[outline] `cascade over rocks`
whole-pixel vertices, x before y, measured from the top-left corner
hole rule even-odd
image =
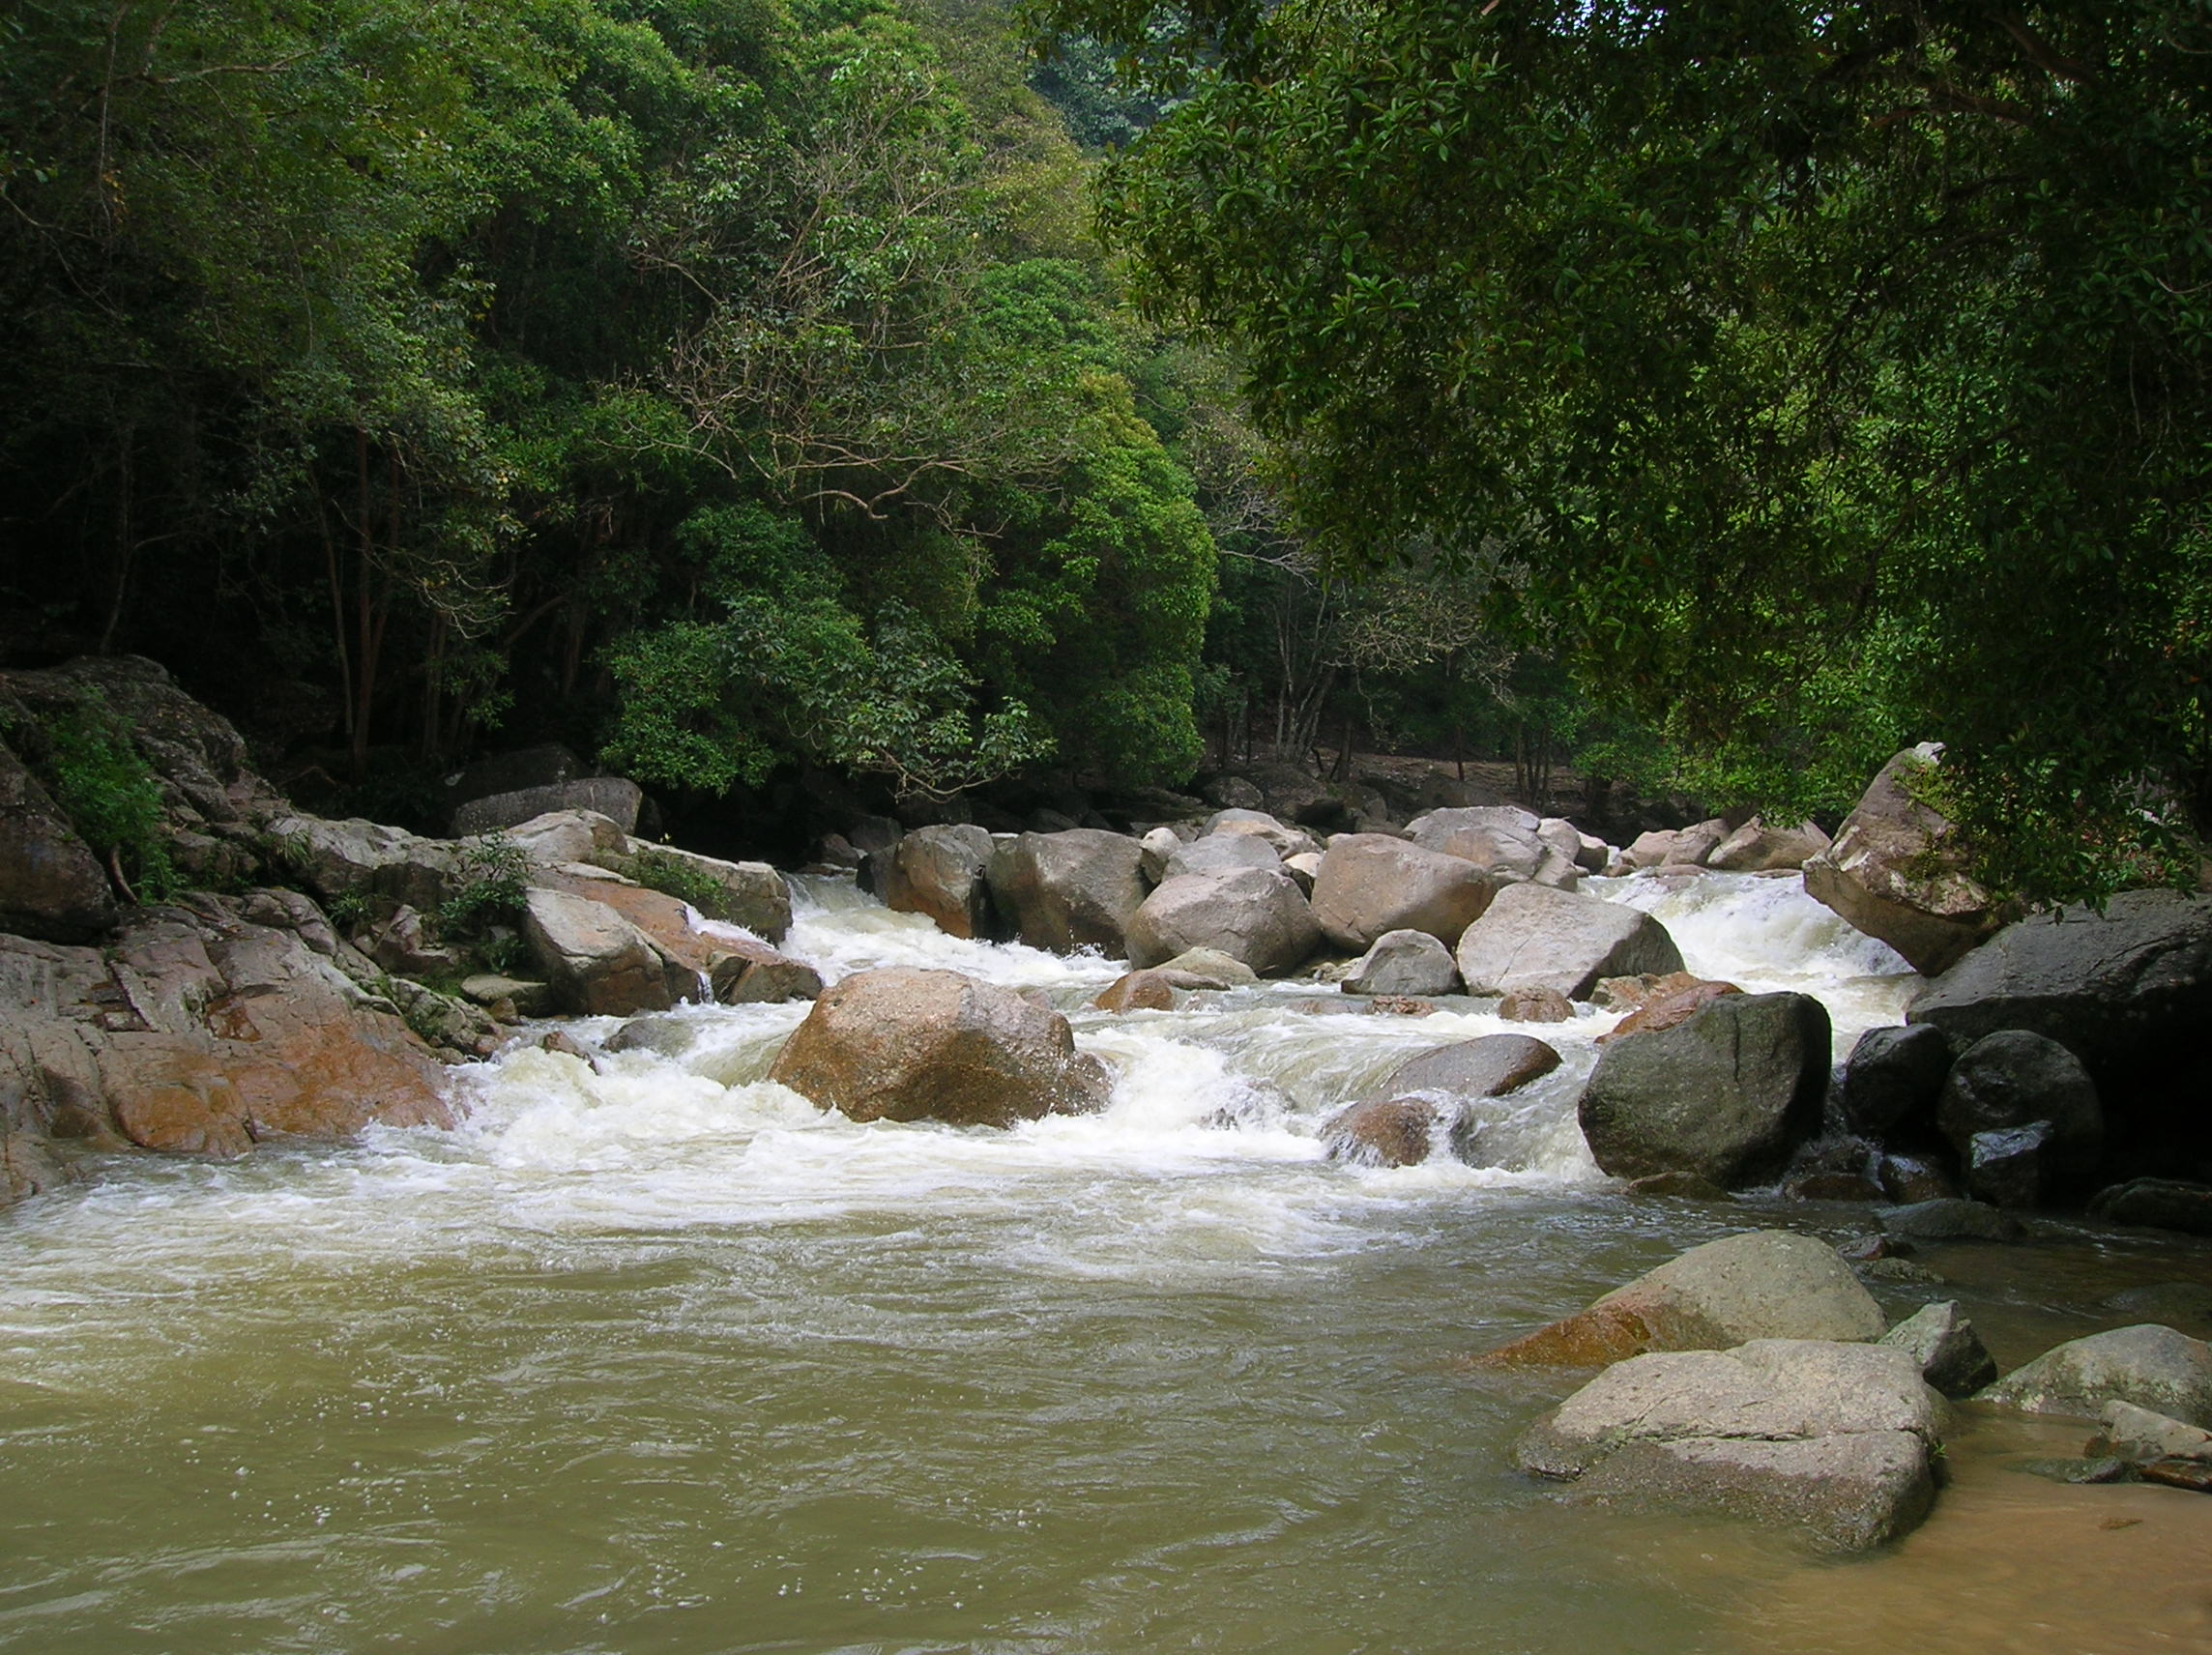
[[[1641,1355],[1609,1369],[1530,1429],[1516,1449],[1522,1468],[1612,1497],[1716,1511],[1798,1526],[1823,1546],[1853,1552],[1885,1543],[1918,1524],[1936,1497],[1929,1455],[1940,1440],[1941,1405],[1905,1350],[1864,1345],[1800,1340],[1757,1340],[1724,1351],[1658,1352]]]
[[[939,1119],[952,1124],[1004,1126],[1054,1113],[1085,1113],[1104,1107],[1112,1086],[1097,1059],[1076,1052],[1067,1019],[1004,989],[947,972],[889,968],[854,973],[825,992],[776,1058],[768,1078],[858,1121]]]
[[[1867,1289],[1830,1246],[1787,1231],[1755,1231],[1703,1244],[1591,1303],[1586,1309],[1470,1360],[1477,1367],[1596,1366],[1652,1350],[1720,1350],[1758,1339],[1872,1341],[1885,1333],[1887,1321]]]
[[[878,862],[878,894],[892,911],[926,915],[946,934],[964,939],[990,938],[997,925],[986,873],[996,847],[987,829],[969,824],[921,828],[906,834]]]
[[[1804,862],[1804,889],[1862,932],[1885,942],[1925,976],[1943,973],[1996,930],[2006,916],[2000,905],[1966,873],[1967,857],[1949,821],[1911,794],[1912,780],[1935,767],[1941,744],[1925,743],[1895,755],[1877,775],[1829,846]]]
[[[1126,923],[1126,949],[1131,963],[1140,968],[1159,965],[1190,949],[1205,948],[1225,954],[1263,975],[1286,973],[1303,963],[1321,944],[1321,931],[1295,883],[1278,864],[1270,866],[1232,866],[1221,871],[1171,875],[1146,898]]]
[[[1679,1026],[1605,1045],[1579,1104],[1579,1119],[1598,1165],[1611,1176],[1633,1178],[1668,1172],[1692,1173],[1726,1187],[1736,1187],[1778,1170],[1793,1147],[1818,1130],[1828,1073],[1829,1025],[1825,1008],[1807,995],[1784,994],[1718,998]]]
[[[1505,886],[1458,940],[1457,964],[1470,995],[1500,995],[1521,987],[1549,987],[1572,1000],[1586,1000],[1603,977],[1682,971],[1683,961],[1672,938],[1658,919],[1618,903],[1532,885]]]
[[[1360,1102],[1331,1118],[1321,1132],[1330,1159],[1388,1168],[1420,1164],[1430,1157],[1441,1113],[1433,1103],[1418,1097],[1390,1097]]]
[[[1451,1044],[1413,1056],[1397,1065],[1366,1094],[1371,1099],[1400,1098],[1416,1095],[1457,1102],[1502,1095],[1555,1070],[1561,1060],[1558,1052],[1543,1040],[1521,1034],[1495,1034]]]
[[[1143,850],[1137,840],[1103,829],[1077,828],[1048,833],[1027,832],[997,845],[986,874],[1000,917],[1030,946],[1064,953],[1093,945],[1112,958],[1126,956],[1126,924],[1150,893],[1141,867]]]
[[[1347,834],[1331,839],[1315,879],[1311,910],[1324,934],[1337,946],[1363,951],[1387,933],[1405,928],[1423,931],[1450,947],[1490,904],[1497,885],[1481,868],[1463,858],[1382,834]]]
[[[2094,1416],[2110,1402],[2123,1401],[2200,1428],[2212,1428],[2212,1346],[2166,1326],[2146,1323],[2109,1331],[2064,1343],[2004,1378],[1983,1394],[1985,1399],[2031,1412]]]

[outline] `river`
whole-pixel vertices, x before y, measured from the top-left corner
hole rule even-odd
[[[872,964],[932,964],[1047,993],[1120,1076],[1109,1111],[997,1131],[846,1122],[761,1079],[804,1006],[688,1008],[689,1049],[579,1060],[528,1049],[455,1075],[470,1115],[456,1132],[374,1130],[359,1146],[266,1149],[233,1164],[115,1156],[92,1181],[0,1215],[0,1649],[70,1655],[253,1651],[685,1655],[744,1651],[1248,1652],[1961,1652],[2212,1649],[2212,1500],[2159,1488],[2067,1489],[2017,1471],[2023,1455],[2079,1451],[2083,1430],[1963,1409],[1936,1518],[1883,1554],[1840,1562],[1758,1528],[1593,1507],[1516,1474],[1511,1440],[1574,1380],[1547,1373],[1469,1379],[1449,1363],[1567,1311],[1694,1243],[1767,1222],[1839,1239],[1867,1230],[1863,1209],[1756,1198],[1717,1205],[1627,1197],[1589,1162],[1572,1114],[1605,1014],[1542,1029],[1567,1061],[1499,1107],[1485,1142],[1501,1165],[1363,1170],[1324,1159],[1318,1123],[1407,1054],[1520,1025],[1452,1011],[1418,1019],[1312,1009],[1312,983],[1193,997],[1184,1010],[1113,1017],[1083,1009],[1118,966],[947,938],[832,881],[810,881],[788,947],[833,977]],[[1592,884],[1661,915],[1698,973],[1821,996],[1845,1051],[1860,1029],[1897,1020],[1918,978],[1783,880],[1714,876]],[[1945,1287],[1880,1290],[1894,1317],[1934,1296],[1959,1297],[2008,1367],[2064,1337],[2142,1319],[2105,1303],[2129,1286],[2212,1282],[2212,1247],[2054,1222],[2032,1246],[1942,1249]]]

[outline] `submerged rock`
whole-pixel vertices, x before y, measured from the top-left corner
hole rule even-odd
[[[1939,1443],[1940,1405],[1906,1351],[1858,1344],[1776,1339],[1753,1341],[1726,1350],[1647,1353],[1612,1367],[1528,1431],[1516,1449],[1522,1468],[1613,1497],[1686,1506],[1794,1525],[1824,1546],[1855,1552],[1886,1542],[1917,1525],[1935,1500],[1930,1453]]]
[[[1879,1339],[1888,1326],[1880,1307],[1831,1246],[1789,1232],[1756,1231],[1703,1244],[1600,1298],[1585,1310],[1472,1360],[1475,1366],[1593,1366],[1652,1350],[1720,1350],[1761,1338],[1858,1342]]]
[[[952,1124],[1004,1126],[1054,1113],[1083,1113],[1104,1107],[1112,1086],[1097,1059],[1076,1052],[1066,1017],[1027,1002],[1014,992],[948,972],[889,968],[855,973],[825,992],[776,1058],[769,1078],[856,1120],[943,1120]]]
[[[1324,1125],[1322,1136],[1331,1159],[1384,1167],[1400,1167],[1424,1162],[1432,1152],[1442,1112],[1433,1103],[1419,1097],[1398,1096],[1365,1101],[1338,1114]]]
[[[1824,1008],[1811,997],[1788,993],[1716,999],[1679,1026],[1606,1045],[1586,1086],[1577,1113],[1597,1165],[1614,1176],[1638,1177],[1668,1171],[1690,1172],[1731,1188],[1776,1172],[1795,1146],[1818,1130],[1828,1071],[1828,1021]]]
[[[2212,1428],[2212,1346],[2160,1324],[2139,1324],[2064,1343],[2002,1379],[1985,1393],[1985,1398],[2031,1412],[2095,1416],[2109,1402],[2123,1401],[2198,1427]]]
[[[2139,1178],[2102,1190],[2089,1202],[2089,1215],[2106,1223],[2164,1229],[2200,1235],[2212,1235],[2212,1185],[2164,1178]]]
[[[1546,1042],[1525,1034],[1497,1034],[1452,1044],[1415,1055],[1394,1067],[1380,1085],[1370,1089],[1369,1098],[1393,1098],[1416,1094],[1460,1101],[1503,1095],[1556,1069],[1561,1060],[1558,1053]]]
[[[1938,1198],[1902,1206],[1878,1209],[1874,1216],[1885,1235],[1906,1239],[1939,1241],[1973,1240],[2012,1241],[2023,1238],[2026,1229],[2011,1215],[1985,1203],[1958,1198]]]

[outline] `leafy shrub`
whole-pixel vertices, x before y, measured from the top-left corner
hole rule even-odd
[[[650,849],[626,859],[617,871],[646,886],[684,901],[709,917],[725,918],[729,892],[712,873],[685,858]]]
[[[462,853],[459,859],[459,883],[436,912],[435,919],[441,934],[458,938],[482,937],[494,924],[518,922],[525,905],[529,860],[522,848],[495,831]]]
[[[158,901],[183,888],[162,838],[162,800],[158,779],[133,743],[127,724],[97,689],[88,689],[76,706],[45,726],[41,775],[74,829],[101,857],[120,867],[138,898]]]

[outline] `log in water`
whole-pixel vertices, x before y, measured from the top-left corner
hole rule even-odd
[[[1304,1010],[1311,983],[1193,997],[1186,1010],[1113,1017],[1081,1009],[1119,966],[951,939],[827,881],[808,887],[789,946],[830,976],[888,963],[942,966],[1047,992],[1121,1076],[1107,1113],[996,1131],[847,1122],[761,1079],[804,1006],[686,1009],[687,1048],[582,1060],[525,1049],[458,1077],[472,1113],[459,1132],[377,1131],[356,1147],[267,1151],[234,1165],[118,1157],[100,1179],[0,1217],[0,1648],[105,1655],[161,1651],[2113,1651],[2212,1647],[2212,1502],[2168,1489],[2062,1489],[2009,1469],[2023,1455],[2078,1451],[2082,1429],[1966,1411],[1936,1517],[1890,1553],[1836,1563],[1747,1525],[1640,1515],[1566,1498],[1513,1472],[1509,1444],[1577,1376],[1461,1377],[1448,1359],[1526,1331],[1701,1240],[1768,1222],[1842,1239],[1866,1228],[1852,1207],[1634,1200],[1596,1173],[1573,1120],[1606,1014],[1536,1030],[1566,1055],[1558,1072],[1501,1101],[1485,1142],[1502,1165],[1361,1169],[1325,1160],[1318,1123],[1408,1054],[1509,1027],[1479,1013],[1409,1018]],[[1650,879],[1596,886],[1661,915],[1699,973],[1821,996],[1843,1051],[1861,1029],[1897,1019],[1917,978],[1783,881],[1709,875],[1673,890]],[[1952,1285],[1882,1291],[1893,1317],[1936,1296],[1959,1296],[2008,1366],[2065,1337],[2134,1320],[2102,1300],[2138,1282],[2212,1279],[2205,1246],[2064,1227],[2035,1247],[1952,1249],[1931,1258]]]

